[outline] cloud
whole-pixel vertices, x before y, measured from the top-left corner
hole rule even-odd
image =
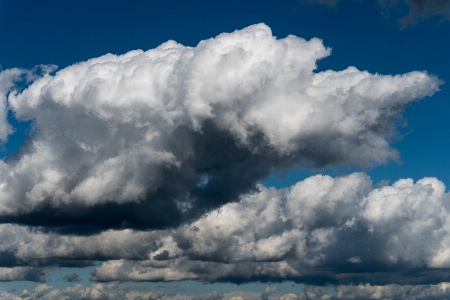
[[[77,300],[96,300],[133,299],[138,300],[142,299],[153,300],[168,300],[183,299],[185,300],[196,299],[188,295],[181,295],[173,293],[166,293],[159,291],[150,291],[144,288],[132,285],[112,283],[105,284],[103,283],[98,283],[87,286],[79,284],[63,289],[59,289],[43,284],[37,286],[34,291],[23,290],[19,296],[10,291],[0,292],[0,299],[9,300],[31,300],[40,299],[47,300],[54,299]],[[200,299],[223,299],[221,298],[207,298],[209,295],[204,295],[205,298]]]
[[[46,282],[46,276],[51,274],[54,268],[29,267],[10,267],[8,268],[4,267],[0,267],[0,281],[23,281]]]
[[[240,202],[227,204],[190,224],[183,225],[159,241],[160,248],[148,254],[149,259],[140,261],[120,260],[109,260],[94,270],[92,279],[100,281],[147,281],[194,279],[208,282],[223,281],[244,282],[258,280],[290,280],[314,284],[364,282],[375,284],[413,284],[434,283],[449,279],[445,269],[450,264],[449,247],[449,224],[448,195],[443,184],[435,178],[424,178],[415,183],[409,179],[402,179],[389,186],[372,189],[370,179],[361,172],[336,178],[319,175],[308,178],[288,188],[279,190],[259,186],[259,191],[242,197]],[[154,259],[161,253],[165,253],[165,260]]]
[[[365,285],[341,285],[333,287],[321,287],[307,286],[301,294],[300,294],[298,299],[328,299],[332,300],[337,299],[407,299],[448,299],[450,291],[449,283],[445,282],[434,285],[406,285],[402,286],[394,285],[377,286],[367,284]]]
[[[312,4],[322,4],[326,5],[330,7],[335,7],[337,3],[338,0],[308,0],[306,1]]]
[[[81,280],[80,276],[76,273],[69,273],[71,274],[67,274],[63,277],[63,281],[72,282],[76,282],[81,281]]]
[[[394,9],[403,11],[403,5],[408,9],[408,13],[398,20],[398,21],[402,28],[415,24],[420,20],[436,16],[442,17],[442,20],[450,20],[450,1],[446,0],[402,0],[401,2],[397,0],[379,0],[379,5],[389,14],[390,10]],[[337,5],[338,0],[307,0],[308,3],[326,5],[332,8]]]
[[[399,21],[402,26],[405,27],[409,25],[417,23],[420,19],[424,19],[433,16],[442,16],[442,19],[450,20],[450,1],[446,0],[403,0],[410,8],[409,12],[406,16],[402,17]]]
[[[269,175],[272,170],[286,169],[302,163],[319,168],[329,165],[374,165],[397,159],[399,154],[388,143],[396,134],[397,121],[406,104],[434,94],[442,82],[424,72],[413,72],[401,75],[385,75],[373,74],[350,67],[341,71],[315,72],[316,62],[331,53],[317,37],[308,41],[291,35],[277,40],[266,25],[259,24],[202,41],[195,47],[186,47],[171,41],[148,51],[135,50],[119,56],[110,54],[72,65],[53,74],[51,67],[25,89],[10,92],[5,105],[21,120],[32,121],[35,134],[20,148],[19,152],[0,163],[0,222],[43,227],[62,233],[94,233],[113,228],[158,229],[175,228],[227,203],[236,201],[244,194],[256,190],[256,183]],[[10,78],[15,71],[9,71],[3,77]],[[3,92],[10,89],[10,79]]]
[[[277,292],[278,291],[278,287],[274,286],[270,287],[266,287],[266,288],[261,295],[261,300],[268,300],[270,295],[271,295]]]
[[[132,285],[112,283],[97,283],[85,287],[80,284],[60,290],[44,284],[37,286],[34,291],[23,290],[19,295],[6,291],[0,292],[1,299],[8,300],[16,300],[23,299],[27,300],[36,299],[68,299],[66,300],[79,299],[91,300],[98,299],[147,299],[154,300],[158,299],[162,300],[183,299],[188,300],[211,299],[223,299],[238,300],[247,299],[248,292],[240,292],[238,286],[236,291],[231,294],[236,296],[229,298],[224,298],[225,295],[215,292],[209,294],[192,297],[188,295],[170,294],[158,291],[145,291]],[[290,293],[279,296],[272,294],[270,299],[291,300],[330,299],[330,300],[345,299],[371,299],[416,300],[447,299],[450,295],[450,284],[446,282],[434,285],[389,285],[381,286],[366,284],[362,285],[330,285],[325,287],[311,286],[304,286],[302,291],[298,294]],[[248,297],[248,299],[256,299],[253,297]]]
[[[448,280],[447,270],[450,252],[449,197],[442,182],[434,178],[424,178],[416,182],[406,178],[380,188],[373,188],[369,177],[361,172],[346,176],[334,178],[329,176],[317,175],[299,182],[288,188],[278,189],[258,186],[258,190],[242,196],[239,202],[226,204],[196,220],[174,229],[141,231],[127,230],[110,230],[88,236],[67,235],[53,232],[30,231],[27,227],[9,224],[0,226],[1,253],[4,253],[4,280],[40,280],[20,274],[40,270],[42,276],[45,269],[25,267],[30,266],[77,266],[93,264],[96,260],[104,262],[92,272],[92,281],[167,281],[192,279],[210,282],[229,281],[238,283],[259,280],[289,280],[317,284],[334,283],[411,284],[435,283]],[[13,276],[6,275],[14,271],[21,273]],[[15,263],[21,267],[12,268]]]
[[[8,69],[0,72],[0,141],[4,142],[7,140],[7,136],[12,133],[12,126],[8,123],[7,116],[6,96],[14,86],[14,82],[22,75],[22,71],[19,69]]]
[[[241,196],[239,202],[229,203],[207,213],[200,218],[171,229],[139,231],[129,229],[105,231],[88,236],[68,235],[50,231],[31,230],[25,226],[6,224],[0,226],[0,256],[5,270],[45,270],[27,267],[78,266],[92,265],[96,261],[103,262],[92,271],[92,280],[103,282],[114,281],[159,281],[198,280],[208,282],[227,281],[237,283],[272,280],[288,280],[317,285],[330,284],[369,283],[373,285],[398,284],[405,285],[437,283],[450,280],[446,269],[450,264],[450,215],[449,196],[443,183],[435,178],[424,178],[415,182],[410,179],[402,179],[390,185],[374,188],[369,177],[362,172],[340,177],[315,175],[284,189],[269,188],[259,185],[255,191]],[[15,275],[14,279],[37,280]]]
[[[192,298],[192,300],[219,300],[224,299],[224,294],[214,291],[213,293],[208,294],[200,296],[195,296],[197,297]]]

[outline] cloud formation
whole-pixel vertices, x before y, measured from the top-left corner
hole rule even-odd
[[[245,282],[255,280],[290,280],[315,284],[369,282],[377,284],[399,283],[404,284],[434,283],[449,279],[445,270],[449,265],[449,194],[445,193],[445,186],[435,178],[424,178],[415,183],[409,179],[402,179],[389,186],[373,189],[369,178],[360,172],[348,176],[335,178],[320,175],[311,177],[288,188],[279,190],[259,186],[259,191],[242,197],[239,203],[227,204],[196,221],[161,236],[158,249],[148,254],[149,259],[139,261],[123,260],[109,260],[94,270],[92,279],[102,281],[129,281],[194,279],[211,282],[220,281]]]
[[[25,89],[10,92],[17,70],[2,72],[3,106],[11,110],[19,120],[33,121],[34,134],[18,152],[0,163],[0,222],[52,228],[58,232],[91,233],[111,228],[160,229],[178,226],[227,203],[239,200],[242,195],[256,190],[256,183],[269,175],[272,170],[285,169],[303,163],[316,167],[345,164],[366,166],[383,163],[398,158],[398,153],[388,145],[396,130],[396,119],[408,103],[433,94],[442,82],[424,72],[413,72],[396,76],[373,74],[350,67],[341,71],[315,72],[316,62],[331,53],[317,37],[308,41],[291,35],[277,40],[266,25],[258,24],[201,42],[195,47],[186,47],[171,41],[145,52],[138,49],[119,56],[110,54],[72,65],[53,74],[51,67],[43,70],[41,76]],[[7,136],[9,128],[6,120],[0,135]]]
[[[102,260],[104,262],[93,270],[91,281],[155,281],[198,280],[207,282],[228,281],[239,283],[252,281],[287,280],[318,285],[329,284],[369,283],[378,285],[391,284],[433,284],[450,280],[447,270],[450,264],[450,215],[449,196],[442,182],[434,178],[424,178],[416,182],[409,179],[402,179],[390,185],[373,189],[370,178],[361,172],[346,176],[334,178],[321,175],[313,176],[284,189],[267,188],[259,185],[258,190],[242,196],[239,202],[229,203],[204,215],[199,219],[173,229],[141,231],[127,230],[110,230],[88,236],[65,235],[53,232],[32,232],[23,226],[9,224],[0,226],[0,240],[5,241],[2,247],[2,253],[9,255],[7,261],[26,266],[74,266]],[[276,291],[268,290],[266,296]]]

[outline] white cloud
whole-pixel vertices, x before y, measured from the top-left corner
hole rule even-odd
[[[22,92],[14,92],[8,96],[8,105],[20,120],[32,120],[37,132],[15,157],[0,163],[0,214],[10,221],[42,225],[50,208],[58,211],[61,217],[53,225],[68,221],[73,225],[89,219],[100,224],[129,224],[131,220],[138,220],[139,209],[135,209],[126,217],[119,211],[96,218],[95,208],[111,203],[131,205],[146,202],[154,213],[153,219],[162,216],[156,225],[144,218],[140,227],[179,225],[181,212],[164,213],[182,207],[209,209],[231,201],[254,188],[255,183],[269,174],[271,168],[286,168],[305,161],[320,167],[329,164],[355,164],[366,165],[382,163],[399,156],[387,143],[396,130],[392,120],[407,103],[418,100],[437,91],[441,81],[423,72],[413,72],[396,76],[373,74],[350,67],[342,71],[314,72],[317,60],[329,56],[330,52],[317,37],[308,41],[291,35],[277,40],[266,25],[258,24],[201,42],[195,47],[186,47],[171,41],[145,52],[138,49],[119,56],[110,54],[72,65],[50,76],[47,72]],[[5,139],[9,128],[3,120],[0,127],[0,139]],[[11,70],[3,72],[5,80],[3,95],[9,87]],[[36,217],[24,219],[20,216],[34,213]],[[118,216],[114,223],[107,219],[110,215]],[[80,215],[75,207],[87,208]],[[206,184],[200,185],[202,178],[210,178]],[[216,199],[211,194],[224,195]]]
[[[12,133],[12,126],[8,122],[7,117],[7,113],[8,109],[6,100],[9,93],[14,86],[14,81],[18,79],[23,73],[23,71],[19,69],[8,69],[0,72],[0,141],[4,142],[7,141],[8,135]]]

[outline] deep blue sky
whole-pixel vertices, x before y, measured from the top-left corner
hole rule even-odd
[[[446,82],[434,96],[408,106],[405,115],[408,124],[401,130],[400,136],[393,141],[393,145],[400,153],[400,163],[392,162],[385,166],[377,166],[366,170],[350,166],[307,171],[298,169],[287,172],[286,176],[275,176],[266,180],[265,184],[280,187],[288,186],[299,180],[316,173],[327,173],[333,175],[345,174],[357,170],[364,170],[370,175],[376,184],[382,180],[394,181],[400,178],[410,178],[417,179],[428,176],[437,177],[450,187],[450,158],[448,154],[450,143],[450,87],[450,22],[432,17],[402,29],[397,20],[408,12],[408,8],[401,5],[391,10],[388,16],[375,1],[341,1],[331,8],[326,5],[312,5],[300,0],[277,1],[273,0],[217,0],[178,1],[172,0],[131,0],[127,1],[111,0],[0,0],[0,62],[2,69],[17,68],[30,69],[39,64],[56,64],[60,69],[75,63],[108,53],[121,54],[134,49],[151,49],[170,39],[189,46],[195,46],[201,40],[213,37],[223,32],[229,32],[262,22],[271,27],[273,34],[280,38],[291,34],[307,39],[317,37],[323,40],[325,45],[332,48],[332,55],[319,62],[318,70],[341,70],[351,66],[374,73],[387,74],[400,74],[415,70],[424,70]],[[21,124],[4,147],[3,157],[13,152],[26,140],[27,124]],[[77,271],[86,281],[87,272]]]

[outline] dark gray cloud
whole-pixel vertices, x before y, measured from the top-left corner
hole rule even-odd
[[[398,153],[387,143],[396,133],[395,120],[408,102],[416,101],[437,91],[441,81],[423,72],[413,72],[396,76],[372,74],[350,67],[342,71],[314,72],[317,61],[329,55],[331,51],[318,39],[306,40],[293,36],[277,40],[266,25],[259,24],[200,42],[194,49],[171,41],[145,52],[138,50],[119,56],[110,54],[75,64],[52,74],[52,67],[42,68],[41,75],[28,88],[11,91],[11,85],[20,72],[12,70],[2,74],[3,105],[12,110],[20,120],[32,120],[35,133],[17,153],[3,161],[0,166],[0,222],[35,226],[61,233],[90,234],[109,229],[154,229],[173,228],[197,218],[210,210],[239,199],[242,194],[256,190],[256,183],[269,175],[272,170],[282,170],[304,162],[316,168],[346,164],[368,166],[397,159]],[[9,125],[4,123],[5,136]]]
[[[76,282],[81,281],[81,280],[80,276],[76,273],[69,273],[71,274],[66,274],[63,278],[64,281],[71,282]]]
[[[444,20],[449,20],[450,16],[450,0],[403,0],[403,2],[409,6],[409,13],[405,16],[399,20],[400,24],[404,27],[413,24],[417,23],[419,20],[431,17],[432,16],[440,16]]]
[[[308,0],[306,1],[312,4],[321,4],[328,5],[330,7],[335,7],[337,3],[338,0]]]
[[[402,28],[415,24],[422,19],[430,18],[434,16],[441,17],[441,20],[449,20],[450,16],[450,0],[401,0],[403,1],[395,0],[379,0],[378,2],[388,15],[390,10],[395,10],[402,11],[406,9],[407,13],[398,20]],[[315,4],[322,4],[331,7],[336,7],[338,0],[305,0],[304,2]]]

